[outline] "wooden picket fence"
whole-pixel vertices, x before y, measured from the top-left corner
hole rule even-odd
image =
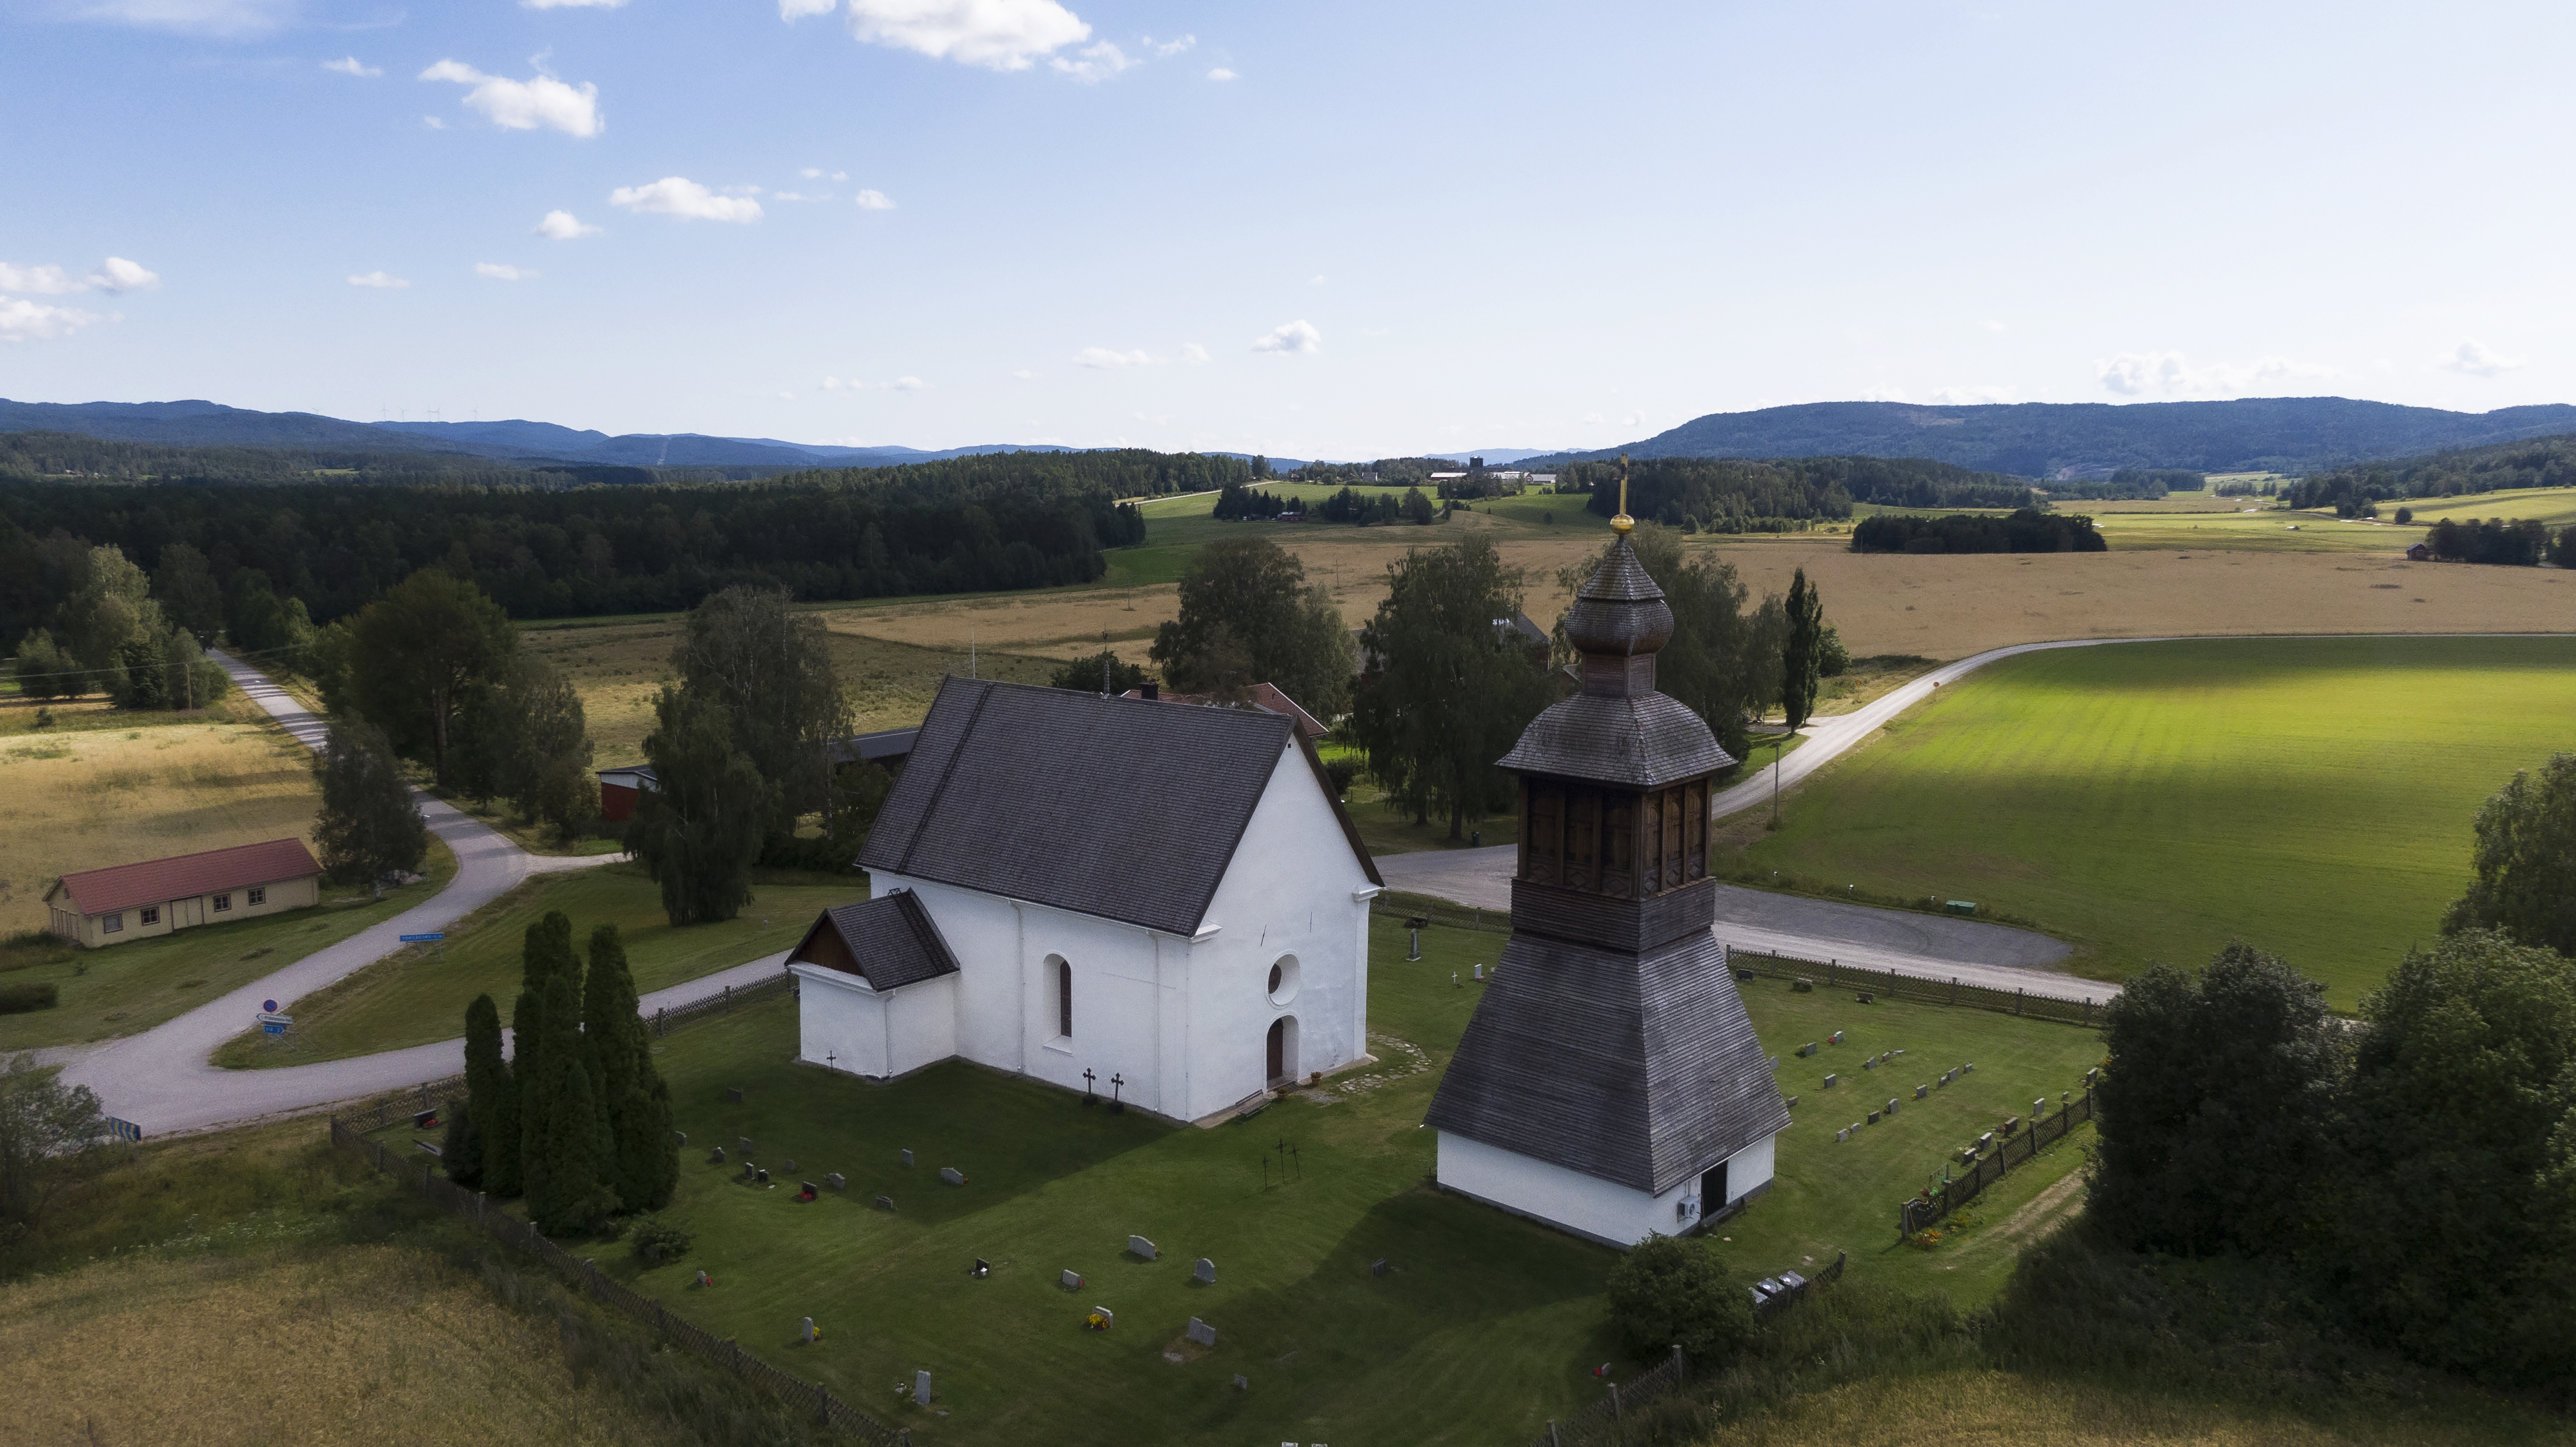
[[[1900,1237],[1909,1237],[1941,1221],[1965,1205],[2017,1165],[2028,1163],[2046,1146],[2064,1138],[2075,1127],[2095,1118],[2095,1090],[2089,1084],[2081,1096],[2069,1098],[2056,1113],[2037,1117],[2011,1135],[2000,1137],[1991,1153],[1983,1153],[1940,1186],[1901,1203],[1898,1227]]]
[[[1551,1419],[1532,1447],[1570,1447],[1596,1440],[1624,1441],[1627,1415],[1650,1406],[1686,1383],[1690,1369],[1686,1353],[1677,1344],[1664,1361],[1624,1385],[1611,1381],[1603,1398],[1569,1418]],[[1757,1316],[1766,1316],[1802,1299],[1809,1293],[1843,1277],[1848,1255],[1839,1251],[1835,1260],[1800,1287],[1764,1299],[1757,1308]]]
[[[1945,981],[1886,971],[1729,947],[1728,960],[1736,972],[1771,978],[1807,978],[1823,989],[1873,994],[1893,1000],[1969,1007],[2096,1028],[2103,1025],[2106,1005],[2089,997],[2070,999],[2018,989],[2008,990],[1962,982],[1956,978]]]
[[[593,1297],[652,1328],[662,1336],[787,1403],[811,1410],[819,1424],[851,1433],[873,1447],[910,1447],[909,1431],[886,1426],[834,1396],[826,1387],[801,1381],[742,1349],[737,1339],[717,1337],[598,1271],[590,1261],[575,1257],[527,1223],[494,1206],[484,1194],[463,1189],[437,1175],[435,1161],[402,1157],[366,1136],[355,1122],[335,1116],[330,1123],[332,1144],[363,1158],[416,1194],[469,1221],[493,1238],[534,1254]]]
[[[742,987],[726,987],[717,992],[678,1006],[657,1009],[647,1024],[656,1038],[665,1035],[674,1027],[793,991],[796,983],[793,975],[783,970],[777,975]]]

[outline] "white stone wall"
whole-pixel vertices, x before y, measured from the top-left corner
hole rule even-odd
[[[1439,1134],[1436,1177],[1442,1187],[1604,1244],[1627,1248],[1653,1234],[1678,1235],[1694,1228],[1717,1207],[1703,1202],[1697,1212],[1683,1210],[1686,1200],[1698,1196],[1700,1176],[1695,1175],[1660,1194],[1650,1194],[1444,1131]],[[1773,1138],[1765,1137],[1729,1158],[1728,1195],[1735,1200],[1768,1184],[1772,1176]]]
[[[800,981],[800,1059],[834,1069],[879,1079],[900,1075],[955,1054],[956,976],[944,976],[879,993],[862,978],[837,970],[799,962],[788,966]]]

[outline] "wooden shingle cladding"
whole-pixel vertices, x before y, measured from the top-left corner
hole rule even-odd
[[[1706,878],[1710,782],[1704,778],[1641,793],[1561,779],[1524,777],[1520,782],[1520,879],[1623,899],[1644,898]]]

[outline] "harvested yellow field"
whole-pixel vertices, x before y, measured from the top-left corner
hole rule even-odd
[[[2068,638],[2328,633],[2576,632],[2576,571],[2406,562],[2390,554],[2243,552],[1943,555],[1853,554],[1832,543],[1781,542],[1717,546],[1755,593],[1785,592],[1797,567],[1821,588],[1825,611],[1854,655],[1912,654],[1950,660],[1997,646]]]
[[[2322,1422],[2267,1407],[1997,1371],[1974,1371],[1869,1380],[1798,1398],[1768,1416],[1728,1426],[1703,1441],[1746,1447],[1905,1447],[1928,1442],[1993,1447],[2357,1447],[2420,1442],[2565,1444],[2576,1438],[2563,1424],[2498,1405],[2480,1422],[2425,1410],[2356,1410]]]
[[[496,1304],[480,1279],[425,1251],[354,1245],[325,1253],[108,1262],[0,1288],[0,1359],[10,1363],[9,1441],[31,1443],[293,1447],[374,1444],[627,1444],[693,1441],[665,1418],[637,1410],[596,1375],[585,1381],[569,1369],[554,1329]]]
[[[185,723],[12,734],[0,739],[0,904],[0,935],[45,926],[43,894],[51,880],[62,873],[290,836],[309,839],[320,801],[308,751],[271,725],[226,723]]]

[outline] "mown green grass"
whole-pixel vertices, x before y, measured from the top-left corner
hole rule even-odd
[[[1780,831],[1747,847],[1743,863],[1899,895],[1975,899],[2028,919],[2083,947],[2076,969],[2118,979],[2157,959],[2197,966],[2233,936],[2274,951],[2330,987],[2329,1002],[2350,1011],[2412,943],[2428,940],[2467,880],[2474,811],[2515,772],[2576,746],[2576,638],[2220,639],[2062,650],[2007,658],[1948,688],[1792,796]]]
[[[1589,1368],[1615,1356],[1602,1292],[1615,1253],[1429,1188],[1435,1140],[1419,1123],[1478,994],[1450,981],[1500,952],[1502,934],[1436,927],[1423,931],[1423,960],[1408,963],[1398,920],[1373,928],[1371,1030],[1426,1049],[1434,1067],[1326,1106],[1291,1097],[1247,1120],[1204,1130],[1112,1115],[1067,1093],[956,1062],[880,1087],[791,1064],[796,1016],[783,1000],[676,1033],[657,1047],[689,1147],[670,1217],[697,1233],[690,1256],[652,1269],[603,1250],[600,1265],[698,1323],[938,1444],[1046,1440],[1495,1442],[1526,1438],[1599,1394]],[[1746,997],[1766,1047],[1778,1053],[1842,1027],[1848,1042],[1798,1067],[1856,1066],[1860,1052],[1905,1045],[1911,1062],[1975,1060],[1974,1082],[1839,1147],[1812,1090],[1781,1146],[1779,1188],[1723,1229],[1729,1262],[1758,1276],[1849,1249],[1853,1271],[1982,1303],[2001,1280],[2012,1253],[1972,1254],[1975,1231],[1937,1252],[1892,1247],[1894,1205],[1958,1138],[2069,1084],[2099,1053],[2091,1032],[1957,1009],[1857,1005],[1848,996],[1792,995],[1785,984]],[[2076,1161],[2065,1148],[1997,1189],[1996,1218]],[[1168,1362],[1193,1314],[1218,1328],[1218,1347],[1202,1359]],[[904,1405],[894,1390],[930,1369],[946,1419]],[[808,1205],[793,1200],[796,1184],[838,1170],[849,1187]],[[739,1182],[742,1136],[777,1189]],[[1146,1264],[1123,1252],[1131,1232],[1156,1241],[1162,1259]],[[1089,1334],[1080,1323],[1094,1304],[1116,1312],[1115,1330]],[[825,1330],[820,1344],[798,1345],[797,1323],[810,1314]],[[1216,1261],[1216,1285],[1191,1284],[1192,1261]],[[939,1183],[944,1164],[966,1172],[964,1188]],[[1065,1268],[1087,1277],[1079,1293],[1058,1287]],[[967,1275],[977,1256],[994,1263],[987,1280]]]
[[[0,1016],[0,1052],[102,1040],[144,1031],[431,898],[451,880],[457,867],[453,852],[433,835],[423,883],[388,889],[380,902],[367,891],[324,884],[320,905],[256,919],[197,926],[154,938],[92,949],[76,949],[45,934],[0,945],[0,980],[56,983],[60,1002],[50,1010]]]
[[[463,1034],[463,1011],[476,995],[488,992],[501,1004],[505,1021],[520,984],[525,930],[550,911],[563,911],[573,922],[576,947],[585,950],[590,933],[601,923],[619,926],[639,995],[669,987],[791,947],[824,908],[865,898],[864,882],[757,884],[755,900],[734,920],[682,927],[669,924],[656,885],[637,864],[614,864],[536,877],[447,930],[444,943],[407,948],[287,1007],[296,1017],[296,1035],[284,1046],[250,1031],[217,1052],[216,1063],[239,1068],[298,1065],[453,1039]]]

